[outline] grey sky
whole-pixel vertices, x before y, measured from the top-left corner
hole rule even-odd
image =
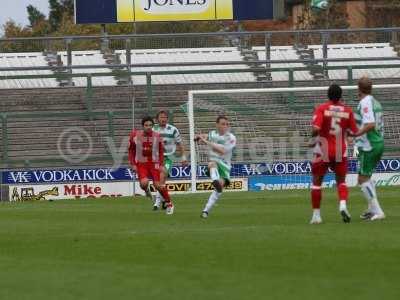
[[[48,13],[48,0],[0,0],[1,4],[0,14],[0,18],[1,32],[2,30],[2,25],[9,19],[13,19],[18,23],[26,26],[29,22],[27,16],[26,7],[31,4],[37,7],[41,11],[47,15]]]

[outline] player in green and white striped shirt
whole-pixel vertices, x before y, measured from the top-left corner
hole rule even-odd
[[[187,165],[187,160],[184,147],[180,133],[178,129],[174,126],[168,123],[168,112],[163,110],[156,115],[157,123],[153,126],[153,131],[158,132],[163,140],[164,146],[164,164],[162,172],[161,180],[161,184],[165,184],[167,178],[172,167],[174,161],[180,160],[183,165]],[[153,210],[158,210],[163,202],[162,196],[157,192]]]
[[[384,219],[385,215],[379,203],[374,182],[370,179],[383,154],[384,148],[383,125],[383,112],[381,104],[371,95],[372,89],[372,83],[369,78],[364,77],[359,80],[358,85],[359,90],[358,92],[360,101],[355,115],[356,121],[359,127],[359,131],[356,135],[355,153],[358,157],[359,163],[359,171],[358,182],[364,195],[367,200],[368,208],[360,217],[363,219],[375,220]]]
[[[216,130],[211,131],[208,135],[201,135],[203,134],[196,135],[196,141],[208,145],[209,149],[208,155],[209,159],[208,167],[211,178],[213,182],[214,190],[210,196],[206,205],[202,212],[201,217],[203,218],[207,218],[210,210],[218,200],[222,194],[223,188],[230,184],[230,177],[232,153],[234,148],[236,145],[236,138],[229,130],[229,123],[227,117],[223,116],[219,116],[216,121]]]

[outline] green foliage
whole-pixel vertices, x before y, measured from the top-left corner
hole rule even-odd
[[[30,26],[31,28],[35,27],[38,23],[43,22],[46,20],[46,16],[35,7],[33,5],[29,5],[27,8],[29,23],[30,21]]]
[[[52,31],[55,32],[59,31],[61,25],[66,14],[68,16],[73,17],[74,11],[74,1],[72,0],[49,0],[49,5],[50,9],[49,16],[49,21]]]
[[[312,0],[306,0],[304,5],[303,14],[299,18],[298,22],[299,26],[299,29],[329,29],[348,28],[349,25],[347,20],[348,18],[345,6],[345,2],[344,4],[343,1],[333,0],[329,1],[329,5],[325,9],[321,10],[314,10],[312,4],[316,1]]]
[[[48,35],[56,36],[73,35],[88,35],[99,34],[101,31],[101,25],[76,25],[74,22],[74,0],[49,0],[49,5],[50,9],[48,18],[34,6],[30,5],[27,8],[30,26],[26,27],[22,27],[14,22],[7,22],[4,26],[4,37],[10,38],[15,37],[39,36]],[[122,24],[109,24],[106,26],[108,34],[156,33],[169,33],[192,32],[205,32],[216,31],[221,28],[221,24],[217,22],[151,22],[147,23],[140,23],[134,24],[130,23]]]
[[[367,0],[367,16],[368,25],[372,27],[396,27],[400,26],[400,0],[381,0],[377,1],[375,0]]]
[[[303,6],[302,14],[298,16],[297,25],[297,29],[309,30],[310,29],[344,29],[349,27],[348,18],[346,7],[344,1],[334,0],[329,1],[329,5],[324,9],[316,9],[311,6],[313,0],[306,0]],[[302,35],[301,40],[297,41],[306,44],[318,44],[322,42],[320,35]],[[341,34],[339,35],[331,35],[330,42],[348,42],[349,35]]]
[[[19,25],[12,21],[7,22],[4,26],[4,37],[9,38],[46,36],[66,36],[89,35],[97,35],[101,33],[102,29],[100,25],[77,25],[74,21],[74,0],[49,0],[49,5],[50,9],[48,18],[34,6],[30,5],[27,8],[30,25],[25,27]],[[147,23],[141,23],[107,24],[106,29],[107,33],[113,35],[141,33],[171,33],[194,32],[207,32],[218,31],[222,27],[223,23],[213,22],[151,22]],[[65,50],[65,42],[61,41],[52,41],[54,42],[44,44],[39,42],[35,43],[30,42],[10,43],[0,43],[0,51],[6,52],[15,51],[23,52],[30,51],[57,50]],[[170,40],[155,41],[155,46],[166,47],[178,47],[184,43],[202,46],[205,40],[197,39],[181,41],[168,39]],[[81,41],[75,41],[72,46],[74,50],[100,49],[100,41],[96,40],[83,40]],[[148,40],[135,39],[134,44],[135,48],[154,47]],[[126,41],[115,41],[109,46],[113,49],[123,49]]]

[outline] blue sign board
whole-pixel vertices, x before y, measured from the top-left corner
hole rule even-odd
[[[135,173],[129,168],[124,167],[113,170],[108,168],[72,169],[25,170],[6,171],[2,172],[2,184],[58,183],[75,182],[100,182],[127,181],[135,179]],[[234,164],[231,171],[231,175],[235,177],[251,177],[264,175],[275,176],[275,178],[286,178],[297,177],[296,181],[303,178],[302,182],[310,182],[311,164],[308,160],[298,162],[279,162],[251,164]],[[400,172],[400,159],[386,159],[381,160],[377,168],[377,172],[383,173]],[[190,166],[174,166],[170,173],[170,179],[188,179],[191,175],[191,171]],[[197,174],[198,178],[207,178],[207,165],[199,165],[197,169]],[[349,173],[357,173],[357,161],[351,160],[349,163]],[[305,177],[298,176],[303,174]]]
[[[279,190],[289,190],[306,189],[310,189],[312,184],[312,175],[296,175],[278,176],[274,175],[270,176],[264,176],[254,176],[249,178],[249,191],[255,191],[272,190],[270,191]],[[329,174],[324,177],[323,183],[322,187],[332,187],[336,185],[335,177],[334,174]]]

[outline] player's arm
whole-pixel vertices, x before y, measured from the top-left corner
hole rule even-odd
[[[236,145],[236,138],[234,137],[229,140],[225,145],[222,145],[211,142],[208,140],[206,135],[199,135],[201,141],[207,145],[212,148],[212,150],[216,152],[221,155],[224,155],[228,153],[233,150],[233,149]]]
[[[214,151],[221,155],[223,155],[227,153],[224,146],[214,143],[209,141],[207,135],[203,134],[198,134],[197,136],[196,134],[195,140],[203,143],[210,147]]]
[[[357,126],[353,111],[351,109],[349,115],[349,120],[347,133],[352,137],[359,131]]]
[[[362,128],[353,136],[357,136],[356,137],[366,134],[364,133],[367,133],[372,130],[375,129],[376,124],[374,123],[366,123],[368,124],[364,124]]]
[[[375,129],[376,123],[375,117],[373,112],[373,108],[371,103],[367,103],[367,104],[361,106],[362,117],[362,121],[363,125],[354,136],[359,136],[363,135],[368,132]]]
[[[354,115],[353,111],[350,109],[349,115],[349,119],[347,131],[346,130],[347,136],[347,142],[348,144],[352,144],[354,143],[353,147],[353,157],[355,158],[359,156],[359,151],[357,146],[354,142],[354,140],[355,135],[358,131],[358,129]]]
[[[309,146],[312,147],[314,147],[316,143],[316,137],[318,137],[320,133],[320,131],[322,127],[323,119],[323,115],[322,110],[317,107],[314,113],[313,118],[311,132],[311,138],[309,142]]]
[[[313,126],[311,132],[311,137],[309,141],[308,146],[311,148],[315,146],[317,142],[317,137],[318,137],[320,132],[320,128],[318,127]]]
[[[221,155],[225,155],[227,152],[225,148],[224,147],[224,146],[211,142],[206,139],[204,140],[202,140],[205,144],[212,148],[213,150],[214,151]]]
[[[183,143],[177,143],[177,151],[180,157],[181,161],[182,164],[184,165],[188,164],[187,156],[186,155],[185,148]]]
[[[312,136],[313,138],[318,136],[320,132],[321,128],[317,126],[312,126],[311,134],[311,138]]]
[[[232,136],[227,143],[226,142],[224,146],[223,144],[223,147],[225,151],[225,153],[228,153],[232,151],[236,146],[236,137],[234,136]]]
[[[130,135],[128,150],[128,159],[132,169],[136,171],[136,167],[137,163],[136,160],[136,145],[134,140],[135,136],[135,134],[133,131]]]
[[[162,139],[159,135],[157,138],[158,139],[158,143],[159,159],[159,163],[162,167],[164,163],[164,148]]]

